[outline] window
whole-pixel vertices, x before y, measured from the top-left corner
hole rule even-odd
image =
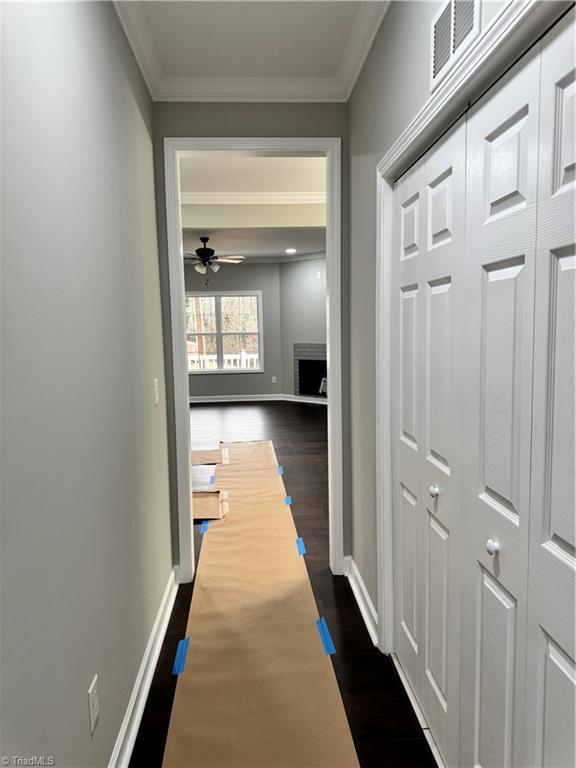
[[[262,350],[261,307],[262,301],[261,292],[242,292],[241,293],[191,294],[186,295],[186,322],[188,369],[189,373],[232,372],[259,372],[263,370]]]

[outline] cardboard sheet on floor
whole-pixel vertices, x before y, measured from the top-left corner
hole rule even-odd
[[[213,492],[219,489],[216,483],[216,465],[193,465],[191,468],[191,479],[193,492]]]
[[[221,449],[227,451],[229,458],[229,464],[235,464],[241,461],[243,467],[245,471],[253,466],[264,467],[277,467],[278,463],[272,442],[270,441],[256,441],[252,442],[221,443]]]
[[[196,450],[190,452],[191,465],[206,465],[229,464],[229,454],[227,449],[217,448],[216,449]]]
[[[318,613],[305,563],[296,546],[297,533],[291,511],[285,502],[286,490],[271,443],[229,444],[231,464],[218,467],[218,483],[228,494],[228,514],[225,520],[209,528],[204,535],[186,634],[190,639],[185,668],[178,678],[163,763],[166,768],[359,768],[355,750],[330,657],[325,652],[316,625]]]
[[[228,504],[227,500],[228,496],[227,492],[222,491],[216,492],[205,492],[193,493],[193,515],[195,520],[213,520],[222,519],[227,516]]]

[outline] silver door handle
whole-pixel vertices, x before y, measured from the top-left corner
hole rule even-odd
[[[486,541],[486,549],[488,554],[492,556],[500,552],[500,544],[496,541],[490,538]]]
[[[437,498],[440,492],[440,490],[437,485],[431,485],[428,490],[429,494],[433,499]]]

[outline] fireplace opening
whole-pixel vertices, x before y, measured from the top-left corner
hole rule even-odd
[[[322,379],[326,377],[327,373],[327,364],[326,360],[314,360],[298,359],[299,387],[298,394],[303,395],[308,395],[320,397],[326,397],[326,394],[321,394]]]

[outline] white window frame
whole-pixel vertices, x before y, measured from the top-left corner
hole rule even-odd
[[[219,300],[216,303],[216,330],[215,334],[208,333],[204,335],[216,335],[217,355],[219,364],[223,362],[222,333],[221,322],[221,298],[228,296],[248,296],[257,298],[259,350],[259,367],[247,369],[227,369],[221,368],[210,370],[188,370],[189,376],[206,375],[251,374],[264,373],[263,317],[262,312],[263,304],[262,291],[258,290],[228,291],[208,291],[186,291],[186,298],[199,297],[214,297]],[[188,356],[185,363],[188,369]],[[239,335],[231,333],[226,335]]]

